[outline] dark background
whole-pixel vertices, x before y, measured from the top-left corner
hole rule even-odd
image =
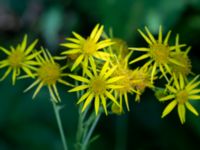
[[[112,27],[115,37],[121,38],[127,41],[129,46],[146,46],[146,44],[137,31],[138,28],[143,29],[146,24],[155,36],[157,35],[159,26],[161,24],[165,33],[169,30],[173,30],[171,38],[172,43],[174,42],[176,33],[180,33],[180,43],[185,43],[193,47],[189,54],[193,67],[192,71],[198,75],[200,71],[200,62],[198,53],[200,45],[200,0],[98,0],[31,0],[0,0],[0,45],[8,49],[10,45],[16,46],[22,39],[26,32],[29,36],[29,44],[36,38],[40,39],[37,49],[42,45],[49,49],[54,54],[59,54],[64,49],[58,45],[63,42],[65,37],[71,36],[71,32],[75,31],[84,36],[88,35],[96,23],[104,24],[107,32],[110,27]],[[188,111],[186,114],[186,123],[181,126],[176,109],[165,118],[161,120],[161,114],[166,104],[162,104],[157,101],[152,91],[147,90],[143,96],[140,103],[135,103],[133,95],[129,97],[131,107],[131,111],[120,116],[112,115],[106,117],[103,115],[94,134],[99,134],[100,138],[91,145],[90,150],[146,150],[154,149],[170,150],[185,150],[198,149],[200,140],[200,118],[195,116]],[[9,77],[0,83],[0,150],[57,150],[62,149],[61,141],[51,103],[50,103],[47,89],[43,88],[34,101],[32,98],[33,90],[23,94],[23,90],[33,81],[29,80],[18,80],[16,86],[11,86],[11,78]],[[75,135],[78,115],[75,95],[67,93],[68,88],[59,84],[58,87],[62,98],[62,102],[65,106],[61,113],[67,141],[71,150],[75,141]],[[200,111],[200,102],[196,101],[193,105]],[[5,70],[0,69],[0,76],[2,76]],[[1,51],[0,58],[4,58],[3,57]]]

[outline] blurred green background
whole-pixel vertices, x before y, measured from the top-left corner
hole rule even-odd
[[[199,37],[200,35],[200,0],[79,0],[0,0],[0,45],[7,48],[11,45],[16,46],[22,39],[24,34],[28,32],[30,44],[35,38],[40,38],[38,49],[42,45],[48,48],[54,54],[59,54],[63,49],[58,44],[64,41],[65,37],[71,36],[71,32],[75,31],[85,36],[88,35],[97,22],[105,25],[106,32],[111,26],[115,36],[123,39],[127,41],[129,46],[140,46],[146,44],[137,31],[137,28],[143,28],[146,24],[155,36],[158,32],[159,24],[163,25],[165,34],[169,29],[173,30],[171,39],[174,41],[176,33],[180,33],[180,42],[193,46],[189,54],[192,61],[193,68],[192,71],[199,75],[200,71],[200,61],[198,53],[200,45]],[[160,116],[165,105],[157,102],[152,91],[147,90],[142,97],[142,101],[138,104],[134,102],[134,98],[130,96],[131,111],[121,116],[112,115],[107,117],[103,115],[94,133],[99,134],[100,138],[91,145],[90,150],[145,150],[158,149],[167,150],[172,149],[181,150],[198,149],[200,138],[200,117],[196,117],[187,111],[186,123],[182,126],[175,110],[163,120]],[[33,81],[29,80],[21,80],[17,82],[16,86],[11,86],[11,79],[10,77],[0,83],[0,150],[61,150],[62,146],[52,106],[50,102],[47,89],[43,88],[35,100],[31,100],[33,90],[23,94],[23,90]],[[70,149],[74,149],[75,136],[78,115],[75,95],[67,93],[68,88],[59,84],[59,89],[62,98],[62,102],[65,107],[61,112],[64,128],[66,134]],[[200,111],[200,103],[196,102],[195,105],[198,111]],[[0,76],[4,74],[4,70],[0,70]]]

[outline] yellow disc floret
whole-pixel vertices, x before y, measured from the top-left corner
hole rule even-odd
[[[158,63],[163,64],[168,63],[168,59],[170,52],[170,50],[168,46],[163,44],[157,43],[159,44],[156,44],[150,45],[150,50],[151,48],[150,53],[152,58]]]
[[[186,90],[182,90],[178,92],[176,96],[176,98],[179,104],[185,104],[183,103],[187,102],[188,98],[188,92]]]
[[[55,63],[55,64],[47,62],[48,63],[43,64],[38,70],[38,76],[40,79],[41,80],[45,83],[44,84],[50,85],[51,84],[55,84],[58,79],[59,79],[61,74],[60,70],[60,66],[59,65]]]
[[[106,86],[106,81],[103,79],[99,77],[97,77],[93,79],[90,84],[91,91],[92,91],[98,95],[102,94],[100,93],[105,93],[107,87]]]
[[[89,56],[95,53],[97,49],[97,46],[95,42],[93,42],[95,41],[90,38],[86,38],[88,39],[83,43],[83,48],[82,46],[83,52],[86,56]]]
[[[17,51],[13,51],[8,57],[8,61],[10,65],[10,66],[14,68],[15,67],[21,67],[23,62],[24,62],[25,57],[24,53],[18,50]]]

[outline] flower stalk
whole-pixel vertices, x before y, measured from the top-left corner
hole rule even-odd
[[[61,107],[57,105],[56,104],[51,96],[51,99],[54,111],[56,118],[56,119],[58,126],[61,137],[62,142],[64,150],[68,150],[67,144],[64,132],[61,120],[59,112],[61,109]]]

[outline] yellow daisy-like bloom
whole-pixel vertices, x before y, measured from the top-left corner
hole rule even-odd
[[[50,94],[54,101],[56,102],[61,101],[56,85],[57,83],[61,83],[68,86],[70,86],[72,85],[61,78],[68,75],[62,71],[67,67],[62,67],[57,63],[56,63],[54,59],[51,55],[47,50],[42,49],[42,56],[41,54],[36,57],[37,60],[39,64],[39,66],[37,69],[35,74],[33,75],[37,77],[36,81],[33,82],[25,91],[25,92],[29,90],[35,86],[38,85],[33,95],[33,99],[37,95],[43,86],[47,86]]]
[[[124,59],[116,60],[114,59],[112,63],[115,64],[112,66],[117,66],[117,69],[114,71],[113,76],[114,77],[122,76],[125,77],[120,80],[116,81],[116,84],[122,87],[115,90],[115,97],[119,100],[120,106],[118,110],[117,107],[114,103],[112,106],[112,111],[115,112],[122,112],[123,110],[123,101],[125,101],[126,107],[128,111],[130,111],[128,97],[128,93],[136,93],[138,92],[134,89],[133,84],[138,81],[134,79],[133,72],[128,66],[128,61],[132,53],[131,51]],[[112,55],[114,55],[113,53]]]
[[[109,46],[113,44],[114,43],[110,40],[112,39],[107,39],[99,41],[100,38],[103,32],[104,26],[102,25],[97,24],[92,31],[89,37],[85,39],[80,35],[74,32],[73,31],[73,36],[74,34],[75,38],[66,38],[67,41],[71,41],[69,43],[65,43],[61,44],[63,46],[68,48],[70,48],[61,54],[68,55],[72,56],[70,55],[77,56],[74,58],[76,58],[74,63],[71,69],[73,71],[78,65],[82,64],[84,70],[87,69],[88,65],[88,61],[89,62],[93,61],[94,57],[97,58],[104,60],[108,60],[107,59],[109,56],[109,54],[103,51],[100,51],[100,50]]]
[[[147,53],[141,56],[135,59],[134,59],[130,62],[131,64],[139,61],[145,59],[150,58],[150,60],[144,65],[147,66],[151,65],[152,67],[151,78],[151,82],[153,82],[153,79],[156,72],[157,68],[161,71],[162,75],[168,80],[167,76],[166,75],[167,73],[171,73],[171,69],[169,65],[169,63],[171,63],[182,66],[178,61],[170,56],[171,52],[175,50],[177,48],[185,46],[184,44],[172,46],[169,46],[168,42],[171,32],[172,31],[169,31],[163,41],[162,28],[160,25],[158,39],[157,41],[152,34],[150,32],[146,26],[145,29],[147,33],[147,35],[146,35],[140,30],[138,30],[141,35],[149,45],[149,47],[139,48],[128,48],[131,50],[145,52]]]
[[[34,59],[38,54],[39,52],[32,53],[34,52],[32,52],[34,48],[38,41],[39,40],[36,40],[31,44],[27,47],[27,35],[25,35],[23,40],[21,44],[18,44],[16,48],[12,47],[11,46],[11,50],[8,50],[2,47],[0,47],[0,50],[4,52],[7,56],[8,57],[4,60],[0,61],[0,68],[8,67],[8,68],[3,76],[0,80],[1,81],[5,79],[9,74],[12,70],[12,84],[14,85],[16,81],[16,77],[20,75],[22,69],[28,76],[33,77],[34,77],[32,70],[36,70],[35,69],[34,65],[37,65],[37,63]]]
[[[166,87],[167,90],[170,94],[166,96],[159,99],[161,101],[173,100],[166,106],[162,114],[162,118],[169,114],[175,107],[176,105],[178,108],[178,113],[180,120],[182,124],[185,122],[185,107],[191,111],[191,112],[197,116],[198,116],[198,112],[196,110],[190,103],[191,101],[196,100],[200,100],[200,89],[198,89],[196,88],[200,85],[200,81],[197,81],[197,80],[199,76],[197,76],[192,80],[188,83],[185,82],[183,77],[181,74],[178,79],[174,74],[173,79],[174,79],[174,83],[172,86],[168,85]]]
[[[94,62],[90,63],[92,64],[92,71],[87,70],[85,71],[86,75],[86,77],[79,76],[77,75],[68,75],[72,78],[78,81],[81,81],[83,84],[76,87],[68,91],[70,92],[74,92],[82,90],[86,90],[85,92],[78,101],[77,104],[81,103],[81,102],[85,101],[83,106],[82,108],[82,112],[88,107],[93,100],[94,98],[94,106],[96,114],[98,114],[98,113],[100,105],[101,103],[107,116],[108,112],[107,111],[107,101],[110,100],[116,104],[118,107],[119,105],[119,104],[114,96],[113,97],[112,90],[119,88],[121,88],[121,86],[115,84],[115,82],[123,78],[124,77],[112,77],[113,72],[115,71],[116,67],[110,68],[109,66],[109,62],[107,61],[103,66],[100,71],[100,72],[97,71],[96,66]]]
[[[172,73],[173,73],[177,76],[179,76],[181,73],[186,81],[187,79],[187,75],[188,75],[193,72],[191,72],[192,67],[191,62],[188,56],[188,54],[191,49],[191,47],[189,47],[184,51],[182,51],[178,46],[175,51],[172,53],[171,54],[172,58],[181,63],[183,65],[181,66],[173,63],[169,63],[170,67],[172,71]],[[176,45],[179,45],[179,35],[177,35],[176,38]]]

